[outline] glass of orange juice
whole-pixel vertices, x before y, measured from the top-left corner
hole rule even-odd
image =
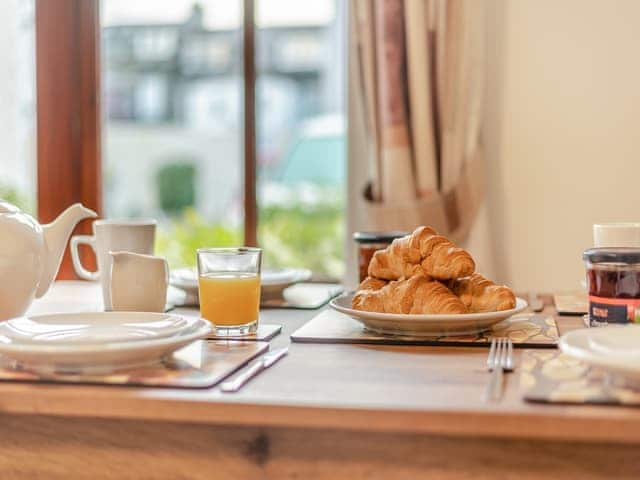
[[[201,316],[214,324],[217,336],[237,336],[252,333],[256,331],[258,323],[260,299],[260,271],[262,250],[258,248],[242,247],[235,248],[205,248],[197,250],[197,255],[200,309]]]

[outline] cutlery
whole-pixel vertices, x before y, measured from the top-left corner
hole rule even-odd
[[[529,294],[529,303],[532,310],[537,313],[540,312],[544,311],[544,305],[543,301],[539,298],[538,294],[534,291],[530,291]]]
[[[502,392],[503,380],[503,376],[504,372],[513,370],[513,344],[511,339],[502,337],[491,339],[491,345],[487,361],[488,370],[492,372],[485,394],[485,401],[495,401],[499,400]]]
[[[288,347],[277,349],[266,354],[256,362],[246,371],[233,380],[225,382],[221,384],[221,391],[229,393],[236,392],[253,377],[271,366],[280,359],[287,355],[288,351]]]

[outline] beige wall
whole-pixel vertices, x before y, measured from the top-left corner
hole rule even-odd
[[[486,132],[490,179],[487,212],[489,246],[482,247],[494,258],[482,257],[482,262],[489,264],[499,278],[519,289],[536,288],[540,290],[577,288],[584,273],[580,253],[591,243],[591,225],[595,222],[640,220],[640,0],[491,0],[489,10],[489,73]]]
[[[478,260],[480,270],[520,290],[536,289],[541,290],[577,289],[584,274],[580,253],[591,243],[591,224],[605,221],[640,221],[640,0],[482,0],[487,3],[488,29],[488,82],[485,137],[489,178],[488,197],[468,245]],[[356,96],[350,95],[350,228],[358,229],[359,194],[365,177],[363,161],[361,120],[357,115]]]

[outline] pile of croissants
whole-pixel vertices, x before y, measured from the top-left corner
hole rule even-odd
[[[353,309],[384,313],[417,314],[456,314],[500,311],[515,308],[516,302],[515,296],[509,287],[498,285],[475,271],[475,261],[467,251],[458,247],[445,237],[437,234],[432,228],[421,226],[409,235],[394,240],[386,249],[375,252],[368,266],[368,277],[360,284],[352,302]]]

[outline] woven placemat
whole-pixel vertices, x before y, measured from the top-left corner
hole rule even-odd
[[[124,370],[105,375],[61,374],[43,374],[12,368],[8,365],[0,366],[0,381],[61,383],[68,384],[89,384],[183,388],[210,388],[244,366],[254,358],[268,350],[269,344],[265,342],[211,341],[200,340],[176,352],[170,360],[162,364],[128,370]]]
[[[624,380],[597,368],[593,368],[578,360],[556,351],[540,351],[528,350],[523,352],[520,370],[520,388],[524,399],[533,402],[574,404],[595,404],[640,405],[640,389],[625,384]]]
[[[557,326],[553,316],[546,314],[525,313],[516,315],[496,325],[490,330],[478,334],[441,337],[419,337],[396,335],[385,335],[368,330],[354,318],[331,309],[326,309],[317,315],[291,335],[292,341],[306,343],[339,343],[408,345],[477,346],[483,346],[489,343],[492,336],[507,336],[512,339],[515,347],[556,347],[559,338]]]

